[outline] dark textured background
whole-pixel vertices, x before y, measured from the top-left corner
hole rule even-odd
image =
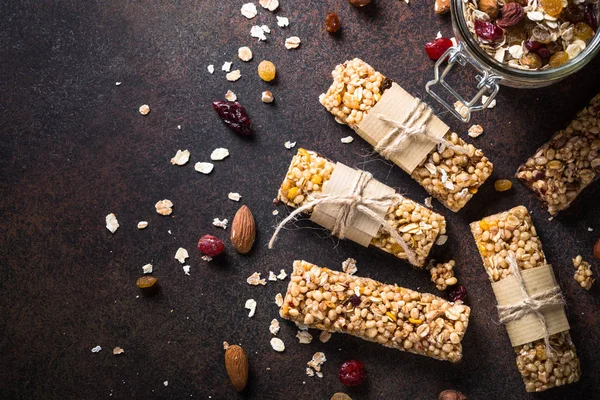
[[[293,324],[282,321],[279,336],[288,346],[283,354],[270,348],[269,322],[278,315],[274,295],[285,290],[288,280],[254,288],[244,282],[252,272],[291,271],[292,260],[300,258],[337,269],[347,257],[357,258],[360,275],[438,294],[426,271],[415,271],[404,262],[344,241],[338,244],[315,229],[285,230],[274,251],[265,248],[274,224],[288,211],[279,206],[280,216],[274,218],[272,201],[293,153],[282,146],[287,139],[353,166],[364,168],[421,203],[428,194],[399,169],[369,155],[369,146],[360,139],[347,146],[338,140],[352,131],[340,125],[318,104],[318,95],[330,85],[330,70],[338,63],[357,55],[414,93],[423,96],[425,82],[432,78],[432,63],[421,48],[439,31],[451,36],[450,19],[434,15],[432,1],[378,1],[364,10],[354,9],[344,0],[284,1],[276,14],[290,17],[290,27],[278,28],[273,14],[259,7],[259,16],[250,22],[238,12],[243,1],[5,1],[0,8],[0,96],[0,396],[4,399],[198,398],[227,399],[326,399],[343,388],[336,376],[340,363],[355,357],[365,362],[369,383],[348,391],[354,399],[434,399],[443,388],[462,389],[471,399],[600,398],[599,289],[586,292],[575,284],[571,258],[579,254],[592,262],[592,246],[600,230],[598,199],[600,183],[588,189],[569,210],[550,222],[535,197],[518,182],[509,193],[495,194],[491,181],[512,176],[520,164],[600,91],[600,57],[576,75],[549,88],[528,91],[502,88],[496,108],[476,115],[473,122],[483,124],[486,134],[470,141],[482,148],[495,164],[494,175],[461,213],[453,214],[434,201],[435,209],[447,216],[450,239],[437,256],[457,259],[457,277],[468,288],[472,317],[464,342],[464,362],[455,365],[388,349],[337,333],[326,345],[315,339],[311,345],[298,345]],[[526,395],[504,327],[495,324],[494,298],[467,224],[472,221],[520,204],[528,207],[567,298],[569,318],[584,372],[581,382],[537,395]],[[232,218],[239,204],[226,199],[229,191],[240,192],[258,220],[258,239],[252,254],[240,257],[227,242],[227,255],[212,263],[202,262],[195,246],[201,234],[230,235],[211,225],[213,217]],[[209,103],[224,96],[227,89],[235,91],[255,123],[252,139],[239,138],[220,122]],[[224,371],[222,341],[241,344],[249,353],[252,377],[244,395],[232,390]],[[143,298],[134,283],[145,263],[152,263],[162,289],[156,297]],[[206,161],[215,147],[227,147],[231,153],[208,177],[193,171],[194,162]],[[258,62],[266,58],[276,63],[279,78],[272,84],[263,83],[255,73]],[[316,351],[326,352],[323,379],[306,377],[306,363]],[[326,33],[322,23],[328,10],[339,13],[344,28],[337,38]],[[248,35],[251,25],[266,22],[273,29],[268,41],[259,43]],[[227,60],[243,71],[239,82],[228,83],[219,68]],[[191,276],[185,276],[174,255],[180,245],[190,251]],[[175,203],[172,219],[155,214],[153,203],[166,197]],[[181,168],[168,163],[178,149],[190,149],[191,161]],[[105,215],[114,211],[122,227],[113,235],[105,228]],[[255,57],[249,64],[237,61],[237,47],[250,45]],[[291,52],[282,47],[285,38],[294,34],[303,40],[300,48]],[[250,297],[258,301],[256,316],[249,320],[243,303]],[[444,119],[465,138],[467,127],[445,113]],[[260,103],[260,93],[269,88],[277,99],[270,105]],[[147,102],[153,111],[142,117],[137,108]],[[149,228],[139,232],[135,225],[141,220],[149,221]],[[111,355],[115,345],[126,349],[122,356]],[[218,71],[209,76],[205,67],[212,63]],[[104,349],[96,355],[89,351],[98,344]]]

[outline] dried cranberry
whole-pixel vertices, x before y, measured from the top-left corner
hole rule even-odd
[[[456,285],[453,290],[449,292],[449,297],[452,302],[460,301],[464,302],[466,298],[467,294],[467,291],[465,287],[461,285]]]
[[[223,241],[216,237],[207,234],[201,237],[198,243],[198,249],[204,254],[210,257],[214,257],[224,252],[225,248]]]
[[[451,40],[445,37],[441,37],[429,42],[425,44],[425,49],[427,54],[430,59],[434,60],[438,60],[449,48],[453,46],[453,44]]]
[[[525,43],[525,46],[527,50],[532,51],[538,50],[542,45],[540,42],[527,40]]]
[[[534,52],[539,55],[542,59],[546,59],[550,57],[551,55],[550,51],[545,47],[541,47]]]
[[[357,360],[351,360],[343,363],[340,368],[338,373],[338,377],[341,383],[346,386],[357,386],[363,383],[366,379],[366,374],[363,363]]]
[[[251,122],[244,107],[239,102],[221,101],[214,101],[212,104],[215,110],[226,125],[239,134],[244,135],[251,135]]]
[[[360,305],[361,302],[360,297],[355,294],[353,294],[350,298],[350,302],[356,307]]]
[[[585,12],[585,19],[588,25],[595,31],[598,29],[598,23],[597,16],[595,8],[595,5],[592,3],[587,5]]]
[[[499,40],[503,37],[504,32],[501,28],[489,22],[484,21],[480,20],[475,20],[475,30],[477,35],[482,39],[492,42]]]

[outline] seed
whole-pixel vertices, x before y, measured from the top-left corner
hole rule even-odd
[[[340,28],[341,27],[339,18],[337,14],[333,12],[329,12],[325,20],[325,25],[327,32],[332,33],[333,33],[337,32]]]
[[[502,179],[504,180],[498,180],[494,183],[494,187],[496,191],[501,192],[503,192],[511,189],[512,187],[512,183],[510,180],[506,180]]]
[[[258,74],[261,79],[267,82],[269,82],[275,79],[276,75],[276,69],[275,65],[271,62],[266,60],[264,60],[259,64],[258,69]]]

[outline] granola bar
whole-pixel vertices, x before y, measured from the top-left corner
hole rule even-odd
[[[405,197],[400,204],[390,207],[385,217],[386,221],[396,229],[406,243],[414,249],[417,262],[415,267],[423,267],[427,257],[438,235],[446,233],[446,221],[443,216]],[[287,205],[293,207],[299,207],[311,202],[316,194],[320,193],[323,187],[331,177],[336,165],[335,163],[319,155],[315,152],[300,148],[292,160],[288,171],[278,193],[278,199]],[[402,259],[408,258],[402,247],[394,240],[386,229],[380,228],[378,234],[371,240],[371,245]]]
[[[497,282],[510,276],[509,265],[506,259],[510,251],[515,254],[518,266],[522,270],[540,267],[547,264],[540,240],[533,225],[531,217],[527,209],[523,206],[518,206],[506,212],[487,217],[479,221],[471,223],[471,230],[473,234],[487,273],[491,282]],[[541,392],[553,387],[575,382],[580,379],[580,366],[575,347],[568,331],[550,335],[550,343],[555,351],[553,355],[547,353],[543,339],[515,347],[517,366],[525,384],[526,392]]]
[[[482,150],[478,149],[462,140],[456,133],[450,132],[443,137],[449,142],[466,150],[466,155],[444,147],[442,143],[432,150],[410,176],[451,211],[456,212],[466,205],[479,188],[492,173],[493,165],[484,155]],[[336,117],[336,121],[350,126],[355,130],[363,119],[381,98],[386,89],[392,86],[392,81],[373,69],[370,65],[359,59],[355,58],[337,66],[332,72],[333,82],[328,91],[320,96],[320,102],[331,113]]]
[[[516,176],[540,199],[551,215],[556,215],[560,211],[568,208],[571,204],[583,190],[600,176],[600,93],[591,100],[589,105],[580,112],[567,128],[558,132],[518,169]]]
[[[462,357],[462,340],[469,322],[470,308],[462,304],[449,302],[431,294],[421,293],[394,285],[384,284],[371,279],[358,277],[320,267],[298,259],[294,264],[294,268],[284,302],[280,309],[280,316],[294,322],[325,331],[345,333],[392,348],[457,363]]]

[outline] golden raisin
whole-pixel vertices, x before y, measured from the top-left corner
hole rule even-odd
[[[531,69],[537,69],[541,67],[542,65],[542,60],[540,56],[534,53],[529,53],[527,54],[522,56],[520,60],[521,64],[527,66]]]
[[[580,39],[584,41],[586,41],[593,37],[594,33],[593,29],[587,24],[583,22],[578,22],[580,23],[575,24],[574,30],[574,34]]]
[[[561,13],[563,9],[562,2],[561,0],[541,0],[540,3],[546,13],[553,17],[558,17]]]
[[[497,180],[494,184],[495,191],[502,192],[512,189],[512,182],[509,180],[501,179],[503,180]]]
[[[290,189],[287,194],[288,199],[293,200],[298,195],[299,189],[298,187],[294,187]]]
[[[550,67],[555,68],[559,67],[565,63],[569,60],[569,58],[568,54],[564,51],[559,51],[551,56],[549,62]]]
[[[273,80],[274,78],[275,80],[276,73],[276,69],[275,65],[271,62],[266,60],[263,60],[258,66],[258,74],[261,79],[268,82]]]
[[[341,26],[339,18],[337,14],[333,12],[329,12],[325,20],[325,27],[328,33],[334,33],[339,30]]]
[[[144,289],[149,288],[155,285],[158,281],[156,277],[148,275],[146,275],[137,279],[136,284],[140,289]]]

